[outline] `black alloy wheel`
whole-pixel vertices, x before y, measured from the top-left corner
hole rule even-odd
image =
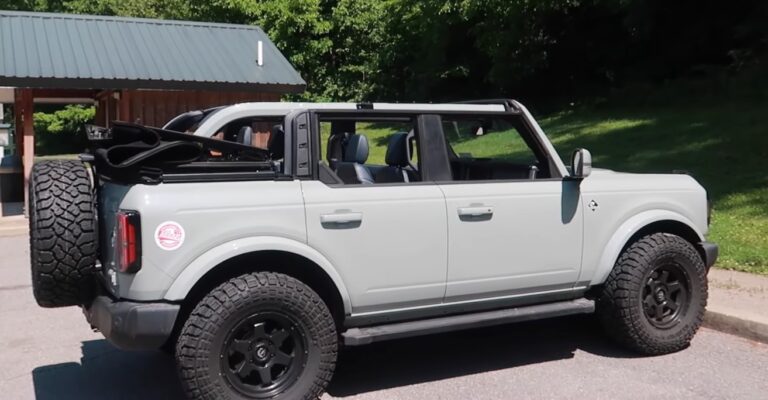
[[[642,300],[644,313],[650,324],[660,329],[666,329],[677,324],[687,311],[690,287],[690,281],[684,269],[679,264],[667,264],[654,269],[647,278],[642,293]]]
[[[278,312],[267,312],[253,315],[243,320],[230,331],[222,349],[221,360],[221,368],[228,383],[239,392],[246,396],[256,398],[270,398],[282,392],[296,381],[306,365],[307,357],[307,347],[300,326],[287,316]]]

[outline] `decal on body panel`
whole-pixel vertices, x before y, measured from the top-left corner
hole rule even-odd
[[[161,249],[170,251],[178,249],[183,244],[185,237],[185,232],[182,226],[176,222],[172,221],[167,221],[158,225],[154,235],[155,242]]]

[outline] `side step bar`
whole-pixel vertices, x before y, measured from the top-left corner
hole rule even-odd
[[[594,312],[595,308],[594,301],[582,298],[580,299],[490,311],[442,317],[429,319],[359,328],[352,328],[342,333],[345,345],[352,346],[363,345],[381,341],[438,333],[474,328],[485,327],[515,322],[519,322],[577,314],[585,314]]]

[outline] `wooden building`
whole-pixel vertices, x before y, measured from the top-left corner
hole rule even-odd
[[[35,103],[93,103],[96,107],[96,124],[106,126],[115,120],[135,122],[152,126],[160,126],[181,112],[249,101],[279,101],[282,95],[304,91],[305,82],[259,27],[227,24],[63,14],[0,11],[0,98],[12,99],[15,122],[15,142],[18,154],[22,156],[26,187],[34,156],[33,112]]]

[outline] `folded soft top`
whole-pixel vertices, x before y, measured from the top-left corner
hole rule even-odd
[[[147,181],[148,175],[154,180],[166,170],[173,169],[190,163],[219,164],[224,161],[231,166],[236,165],[241,169],[270,169],[272,164],[267,150],[236,143],[151,127],[122,122],[114,122],[111,129],[89,126],[87,131],[94,159],[93,163],[99,175],[115,180],[128,181]]]

